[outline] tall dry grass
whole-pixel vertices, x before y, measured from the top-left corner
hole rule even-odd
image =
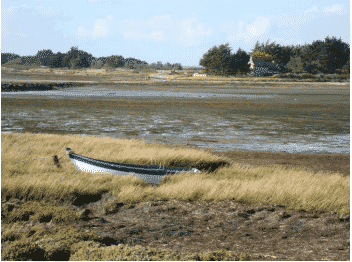
[[[320,172],[314,173],[309,171],[276,167],[263,167],[251,168],[238,165],[219,168],[214,172],[203,172],[199,174],[193,174],[185,173],[166,177],[155,187],[132,176],[102,175],[96,175],[75,170],[68,157],[64,156],[60,161],[62,168],[60,169],[53,165],[50,156],[64,154],[64,147],[68,146],[78,153],[99,159],[140,164],[146,164],[155,163],[167,166],[172,163],[187,167],[195,166],[199,163],[213,162],[225,160],[206,152],[193,149],[173,148],[156,144],[148,144],[142,141],[132,140],[123,140],[100,137],[41,135],[9,133],[3,134],[1,139],[2,149],[2,161],[1,165],[2,177],[1,185],[2,199],[16,198],[29,200],[52,199],[69,199],[73,197],[95,195],[107,192],[111,193],[118,197],[120,201],[127,203],[138,203],[153,198],[201,201],[215,201],[230,200],[239,201],[249,204],[259,204],[270,203],[284,205],[289,208],[302,208],[308,210],[314,209],[321,211],[335,212],[342,214],[349,212],[350,208],[349,200],[350,178],[341,176],[337,173],[328,175]],[[29,159],[44,158],[33,161],[15,162]]]

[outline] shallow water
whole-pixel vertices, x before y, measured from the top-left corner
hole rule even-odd
[[[195,105],[181,106],[177,103],[180,98],[208,101],[212,98],[230,99],[242,102],[248,101],[265,100],[272,103],[278,103],[282,100],[287,100],[287,96],[274,94],[266,95],[188,92],[111,90],[107,89],[95,90],[88,88],[69,88],[64,90],[17,92],[2,92],[2,98],[11,97],[42,97],[54,101],[58,99],[64,101],[77,101],[58,106],[54,104],[49,106],[37,104],[21,106],[8,104],[2,107],[2,118],[1,122],[2,132],[18,132],[51,133],[105,136],[120,138],[142,139],[151,142],[186,144],[195,145],[202,148],[210,148],[218,151],[239,150],[302,153],[320,153],[324,152],[350,154],[349,112],[311,111],[300,108],[296,109],[283,107],[276,109],[251,109],[247,110],[239,108],[210,107]],[[164,106],[155,107],[121,106],[105,106],[104,101],[98,98],[111,98],[113,102],[120,97],[127,99],[149,97],[155,97],[168,99]],[[90,100],[82,99],[89,97],[102,104],[90,104]],[[78,100],[71,99],[77,96]]]
[[[1,95],[3,97],[21,97],[40,96],[54,98],[66,98],[75,97],[79,98],[90,97],[88,98],[97,97],[111,98],[118,97],[159,97],[182,98],[238,98],[253,99],[264,98],[273,99],[278,97],[282,97],[282,95],[270,94],[271,95],[239,94],[215,93],[193,92],[181,92],[159,91],[155,91],[147,90],[149,91],[135,90],[117,90],[110,88],[100,88],[92,86],[88,88],[86,87],[80,87],[60,89],[56,90],[40,91],[31,91],[9,92],[2,92]]]

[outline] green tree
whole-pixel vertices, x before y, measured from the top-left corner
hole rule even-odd
[[[327,53],[327,70],[330,74],[342,68],[350,59],[350,47],[348,43],[343,42],[341,38],[339,40],[335,37],[327,37],[325,38],[325,42]]]
[[[312,74],[320,73],[324,71],[325,71],[323,66],[320,61],[321,60],[316,60],[309,63],[306,63],[305,67],[307,72],[314,73]]]
[[[84,68],[89,67],[94,59],[94,57],[90,54],[84,51],[80,50],[79,50],[77,46],[74,46],[70,48],[70,49],[65,55],[63,59],[62,58],[62,63],[64,67],[75,68]]]
[[[63,60],[63,65],[64,67],[73,68],[75,67],[77,63],[77,59],[78,53],[79,51],[77,46],[74,46],[70,48],[70,49],[64,57]]]
[[[350,60],[348,60],[345,65],[344,65],[340,71],[342,72],[340,73],[346,74],[350,74]]]
[[[12,53],[1,53],[1,64],[4,64],[11,60],[17,59],[21,57],[22,56]]]
[[[64,67],[63,66],[63,59],[65,55],[60,52],[58,52],[58,53],[52,56],[50,56],[49,63],[48,62],[49,67],[58,68]]]
[[[182,70],[183,69],[180,63],[176,63],[174,64],[173,65],[173,69],[176,70]]]
[[[286,66],[287,69],[295,73],[301,73],[305,72],[304,65],[304,64],[301,57],[299,56],[294,56],[296,57],[291,57],[291,58],[287,65]]]
[[[109,56],[107,59],[105,64],[104,67],[115,68],[119,67],[123,67],[125,64],[124,58],[122,56],[118,56],[114,55],[113,56]]]
[[[250,66],[249,62],[250,58],[250,55],[240,48],[239,48],[235,54],[233,56],[231,66],[233,73],[239,72],[243,73],[247,73],[250,72]]]
[[[218,46],[214,46],[213,48],[209,49],[207,53],[205,53],[199,63],[199,65],[203,66],[205,68],[205,72],[210,75],[215,75],[226,76],[230,75],[234,73],[233,70],[232,64],[235,63],[233,58],[231,54],[231,47],[230,49],[228,42],[227,44]]]

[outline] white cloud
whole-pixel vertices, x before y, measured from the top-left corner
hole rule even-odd
[[[76,36],[79,38],[98,38],[107,36],[107,35],[109,32],[111,26],[110,22],[113,20],[113,16],[111,15],[110,15],[105,19],[96,19],[93,26],[92,30],[88,30],[81,26],[78,28]]]
[[[45,17],[52,17],[61,16],[60,12],[56,9],[40,6],[38,6],[37,9],[40,14]]]
[[[315,6],[314,6],[310,9],[305,11],[305,13],[317,12],[318,10],[319,9]]]
[[[261,38],[267,34],[270,28],[272,22],[270,18],[265,16],[261,16],[257,17],[249,16],[253,19],[249,22],[244,21],[230,22],[223,23],[220,28],[220,32],[227,34],[226,40],[231,43],[235,43],[240,45],[240,46],[253,44],[260,38]]]
[[[341,5],[335,4],[330,7],[325,8],[323,11],[323,13],[330,14],[334,14],[341,15],[345,13],[345,12],[344,8]]]
[[[121,4],[121,0],[88,0],[88,4],[116,4],[120,5]]]
[[[210,36],[212,32],[211,28],[206,29],[204,24],[198,22],[195,17],[182,20],[174,20],[168,15],[161,16],[156,16],[152,17],[147,20],[142,20],[128,19],[124,20],[121,24],[121,30],[123,37],[127,40],[149,40],[158,42],[163,41],[168,41],[173,42],[177,41],[184,44],[189,45],[195,44],[200,42],[203,37]]]
[[[344,9],[341,5],[337,5],[335,4],[322,10],[315,6],[301,13],[291,14],[280,14],[273,18],[273,23],[277,31],[278,29],[289,38],[300,35],[304,27],[306,27],[308,24],[315,23],[324,17],[336,15],[342,15],[346,13]]]
[[[190,45],[199,43],[202,37],[209,36],[211,36],[212,32],[212,28],[205,29],[205,26],[198,22],[196,18],[189,18],[191,19],[186,19],[180,22],[180,30],[179,41],[186,44],[190,44]]]
[[[155,16],[147,20],[141,21],[143,20],[125,19],[121,24],[121,30],[123,37],[127,40],[143,40],[162,41],[166,39],[164,33],[168,28],[172,26],[172,22],[169,16],[165,15],[166,16]]]

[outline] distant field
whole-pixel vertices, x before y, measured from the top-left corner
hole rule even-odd
[[[168,70],[136,69],[126,69],[122,68],[112,69],[95,69],[91,68],[85,69],[56,69],[44,67],[37,68],[29,67],[13,67],[1,66],[2,75],[10,75],[14,74],[25,75],[28,77],[36,77],[40,76],[46,78],[51,77],[52,79],[65,78],[77,79],[79,77],[80,79],[85,78],[85,80],[94,79],[98,82],[104,81],[117,82],[158,82],[162,81],[182,83],[254,83],[296,83],[312,83],[325,84],[323,83],[345,84],[349,83],[348,79],[339,80],[334,78],[336,76],[327,76],[326,80],[318,79],[294,79],[288,78],[266,77],[231,76],[227,77],[213,76],[193,76],[194,70],[176,70],[172,73]]]

